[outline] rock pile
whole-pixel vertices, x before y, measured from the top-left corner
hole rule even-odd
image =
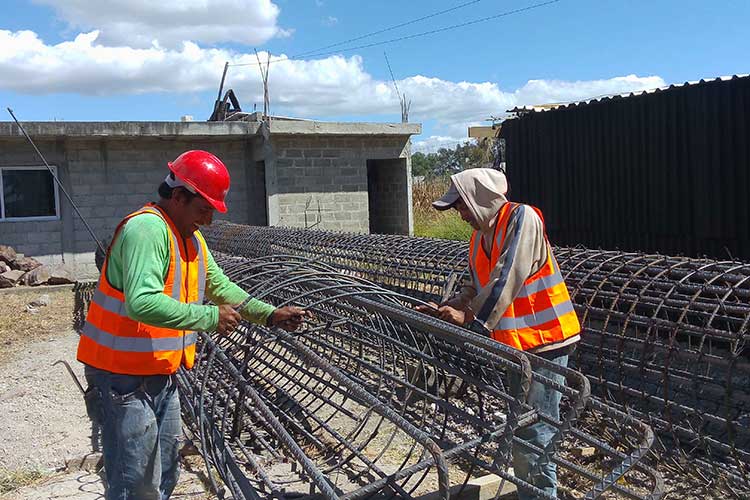
[[[74,282],[73,276],[64,265],[44,265],[32,258],[16,252],[12,247],[0,244],[0,288],[8,288],[20,285],[32,286],[65,284]]]

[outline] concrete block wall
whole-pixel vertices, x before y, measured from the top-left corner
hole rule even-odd
[[[296,227],[314,226],[319,229],[367,233],[370,228],[368,189],[367,160],[375,159],[401,159],[405,166],[410,160],[407,155],[408,136],[367,136],[271,135],[273,156],[272,166],[266,161],[269,224]],[[409,217],[409,210],[403,214],[406,221]],[[403,225],[408,233],[409,222]],[[410,205],[410,198],[402,203]]]
[[[7,245],[28,256],[41,257],[41,261],[58,264],[63,261],[62,244],[62,235],[63,221],[61,217],[57,220],[47,221],[0,221],[0,244]],[[23,141],[5,139],[0,141],[0,167],[37,166],[44,168],[44,164],[39,160],[27,142]],[[64,161],[64,144],[59,141],[37,141],[37,145],[46,155],[49,163],[58,166],[58,175],[63,175],[61,165]],[[60,208],[63,208],[64,195],[60,192]]]
[[[250,206],[258,204],[248,201],[248,183],[245,175],[247,162],[252,163],[252,145],[248,146],[249,139],[239,138],[228,140],[192,138],[171,139],[151,137],[133,137],[129,138],[68,138],[36,142],[50,164],[57,165],[59,175],[78,208],[100,240],[109,238],[122,217],[150,201],[158,201],[157,188],[168,172],[167,164],[187,149],[205,149],[214,153],[225,162],[230,171],[232,182],[227,201],[229,211],[220,217],[237,223],[248,223]],[[61,217],[59,221],[0,222],[0,243],[9,245],[46,263],[65,263],[71,265],[79,276],[97,275],[94,260],[95,244],[83,223],[60,192]],[[20,140],[4,140],[1,145],[0,166],[40,165],[28,144]]]

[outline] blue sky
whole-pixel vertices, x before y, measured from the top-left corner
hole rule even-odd
[[[597,95],[646,89],[691,80],[748,72],[750,2],[743,0],[706,2],[695,0],[564,0],[459,29],[373,47],[350,50],[345,48],[391,39],[532,6],[545,0],[414,0],[410,1],[310,0],[213,0],[207,10],[199,0],[5,0],[0,25],[0,105],[13,107],[21,120],[178,120],[182,114],[204,120],[210,114],[224,62],[254,63],[254,49],[275,59],[288,58],[457,6],[452,12],[324,51],[332,53],[271,64],[271,107],[274,114],[331,120],[400,121],[400,112],[383,54],[386,50],[399,87],[412,101],[411,120],[424,123],[424,133],[414,139],[417,149],[429,150],[443,144],[454,144],[466,136],[466,128],[513,106],[577,100]],[[245,110],[263,102],[257,65],[231,66],[226,86],[234,88]]]

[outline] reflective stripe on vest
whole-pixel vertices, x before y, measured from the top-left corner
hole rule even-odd
[[[191,332],[184,336],[160,338],[124,337],[113,335],[97,328],[90,323],[86,323],[82,329],[82,333],[95,342],[100,345],[117,351],[130,352],[152,352],[181,350],[184,346],[188,346],[196,343],[197,339],[197,333]]]
[[[197,232],[192,235],[193,243],[198,251],[198,263],[199,267],[198,274],[198,298],[190,303],[198,304],[202,304],[205,296],[206,282],[206,277],[207,273],[206,266],[207,259],[203,249],[207,246],[202,236]]]
[[[531,328],[537,328],[558,318],[574,310],[573,304],[568,300],[560,304],[554,305],[541,311],[529,315],[510,317],[502,317],[495,329],[504,330]]]
[[[562,275],[553,256],[545,235],[545,242],[547,246],[547,259],[541,268],[526,280],[513,301],[498,321],[493,330],[493,338],[518,349],[527,350],[546,344],[561,341],[580,333],[580,325]],[[470,246],[470,266],[473,280],[478,289],[489,285],[491,274],[496,265],[504,245],[509,222],[513,213],[519,205],[508,202],[500,209],[489,257],[481,247],[481,234],[476,230],[472,236]],[[538,209],[530,207],[536,211],[543,223],[543,218]]]
[[[188,368],[193,366],[197,333],[153,326],[138,322],[128,317],[123,293],[110,285],[106,276],[109,257],[108,253],[82,332],[78,350],[78,360],[95,367],[113,372],[137,375],[170,374],[175,372],[181,364]],[[128,220],[137,215],[148,213],[158,216],[167,224],[170,244],[170,260],[164,280],[164,294],[183,303],[202,304],[205,295],[207,262],[207,247],[202,235],[197,231],[181,245],[177,230],[167,215],[154,205],[148,205],[124,218],[115,231],[113,242]]]

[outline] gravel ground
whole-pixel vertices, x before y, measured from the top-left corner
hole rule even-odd
[[[65,468],[70,459],[79,461],[92,453],[91,428],[79,390],[64,367],[53,363],[61,359],[67,361],[82,381],[82,365],[74,359],[79,335],[71,329],[73,302],[73,293],[68,289],[35,289],[0,291],[0,428],[0,499],[68,498],[75,499],[102,498],[103,487],[100,477],[93,471]],[[204,469],[195,457],[188,457],[193,472],[183,469],[181,482],[172,498],[211,499],[206,493],[199,477]],[[27,311],[26,304],[47,294],[49,305],[38,307],[36,313]],[[32,480],[33,484],[16,491],[7,491]]]

